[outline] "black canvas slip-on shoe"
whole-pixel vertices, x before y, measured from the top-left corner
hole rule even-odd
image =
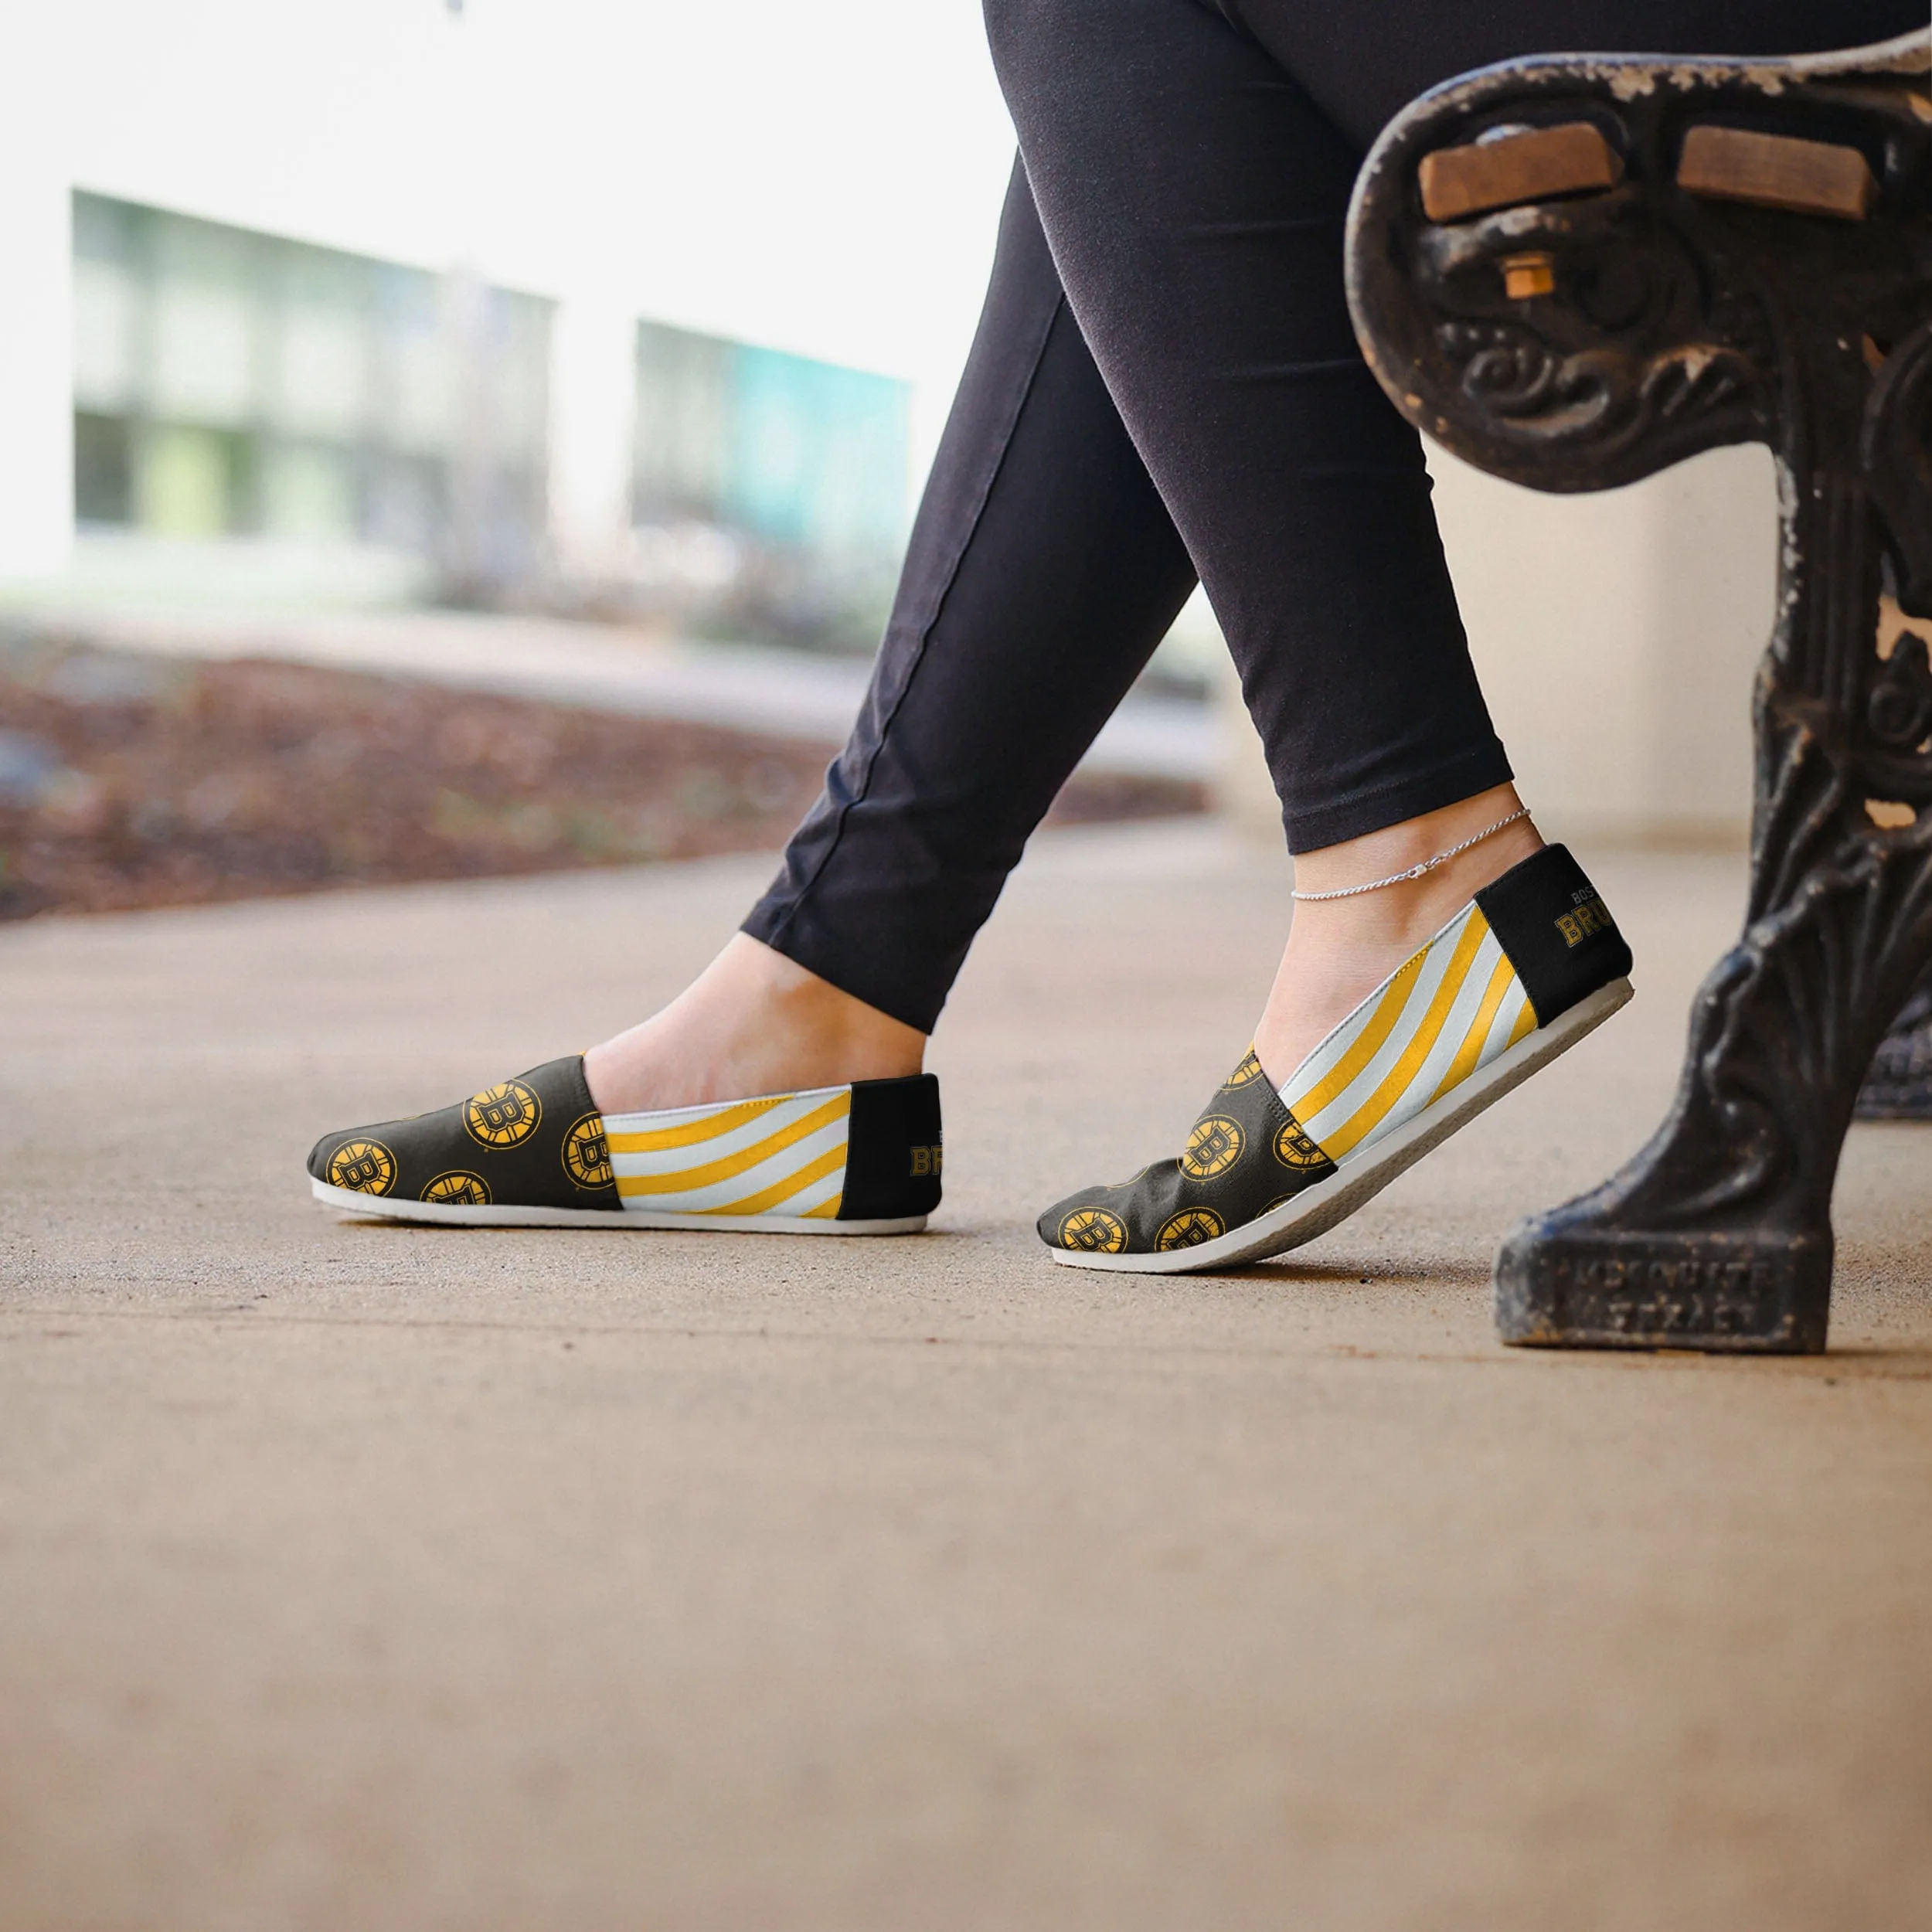
[[[1056,1262],[1084,1267],[1147,1272],[1204,1271],[1257,1260],[1304,1243],[1341,1222],[1449,1135],[1606,1020],[1631,998],[1631,953],[1600,897],[1566,848],[1555,845],[1531,855],[1481,892],[1339,1025],[1277,1090],[1250,1049],[1194,1124],[1183,1151],[1117,1185],[1088,1188],[1047,1209],[1036,1224]]]
[[[590,1098],[580,1056],[554,1060],[436,1112],[324,1136],[307,1162],[315,1197],[352,1216],[381,1219],[474,1226],[679,1229],[846,1235],[916,1233],[940,1200],[943,1155],[937,1080],[929,1074],[664,1111],[604,1116]]]

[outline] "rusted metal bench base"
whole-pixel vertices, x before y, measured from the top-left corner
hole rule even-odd
[[[1532,487],[1573,492],[1624,485],[1714,446],[1759,440],[1777,457],[1783,524],[1777,625],[1757,679],[1752,885],[1744,930],[1699,993],[1672,1110],[1648,1145],[1604,1187],[1515,1228],[1496,1264],[1497,1317],[1505,1340],[1543,1345],[1813,1352],[1825,1346],[1832,1260],[1832,1185],[1854,1111],[1932,1111],[1932,1011],[1906,1009],[1932,971],[1932,655],[1904,617],[1932,616],[1932,32],[1875,48],[1781,62],[1559,57],[1492,68],[1427,95],[1392,124],[1362,171],[1349,232],[1349,298],[1365,349],[1386,391],[1411,421],[1478,467]]]
[[[1932,991],[1922,987],[1909,1002],[1876,1053],[1858,1099],[1855,1116],[1860,1119],[1932,1122]]]
[[[1688,1348],[1742,1352],[1820,1352],[1826,1345],[1832,1260],[1829,1239],[1801,1234],[1771,1241],[1747,1236],[1645,1234],[1635,1229],[1569,1226],[1569,1210],[1560,1208],[1524,1222],[1505,1240],[1495,1264],[1495,1316],[1502,1339],[1518,1345],[1633,1349]]]

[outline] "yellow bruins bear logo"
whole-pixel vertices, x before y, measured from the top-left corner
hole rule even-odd
[[[422,1202],[463,1206],[489,1205],[492,1199],[490,1189],[481,1177],[469,1171],[455,1170],[440,1174],[425,1185],[419,1196]]]
[[[1278,1131],[1274,1145],[1277,1160],[1290,1168],[1304,1169],[1326,1165],[1328,1158],[1320,1147],[1291,1117]]]
[[[1063,1218],[1058,1232],[1061,1247],[1086,1252],[1119,1253],[1125,1248],[1128,1231],[1121,1218],[1103,1208],[1077,1209]]]
[[[1199,1121],[1191,1131],[1186,1148],[1178,1159],[1181,1172],[1192,1180],[1206,1181],[1226,1172],[1240,1158],[1245,1140],[1241,1126],[1230,1117],[1210,1115]]]
[[[1190,1247],[1216,1238],[1226,1231],[1223,1217],[1212,1209],[1199,1206],[1184,1209],[1171,1217],[1161,1228],[1156,1239],[1157,1250],[1168,1251]]]
[[[594,1111],[581,1117],[567,1131],[561,1151],[563,1164],[572,1182],[581,1189],[593,1189],[609,1185],[614,1179],[607,1134],[600,1114]]]
[[[542,1117],[541,1101],[534,1090],[523,1082],[513,1080],[483,1090],[463,1104],[463,1118],[467,1131],[480,1145],[495,1150],[519,1145],[534,1132]]]
[[[1256,1053],[1252,1047],[1224,1082],[1226,1089],[1239,1089],[1261,1077],[1263,1071]]]
[[[328,1182],[335,1186],[377,1196],[387,1195],[393,1186],[396,1172],[395,1157],[383,1144],[366,1140],[352,1140],[345,1142],[330,1158],[327,1169]]]

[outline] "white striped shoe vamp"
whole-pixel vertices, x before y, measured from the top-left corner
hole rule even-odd
[[[1472,904],[1442,930],[1318,1046],[1280,1090],[1283,1103],[1338,1166],[1366,1151],[1497,1057],[1536,1024],[1527,995],[1480,909]]]
[[[842,1087],[733,1103],[604,1117],[612,1166],[622,1206],[627,1210],[723,1216],[835,1218],[842,1203],[852,1090]]]

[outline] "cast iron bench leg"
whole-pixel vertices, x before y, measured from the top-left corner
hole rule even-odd
[[[1860,1119],[1932,1121],[1932,978],[1922,978],[1878,1047],[1859,1095],[1854,1116]]]
[[[1752,886],[1744,931],[1699,991],[1676,1100],[1651,1141],[1608,1183],[1513,1229],[1496,1262],[1498,1321],[1507,1341],[1543,1345],[1817,1352],[1825,1347],[1833,1260],[1830,1199],[1842,1141],[1876,1050],[1932,958],[1932,665],[1915,634],[1879,653],[1880,598],[1932,613],[1932,38],[1923,32],[1877,49],[1778,63],[1558,59],[1489,69],[1424,97],[1394,123],[1365,166],[1349,226],[1350,295],[1366,349],[1386,388],[1410,420],[1471,461],[1522,483],[1571,492],[1621,485],[1716,444],[1760,439],[1778,457],[1784,526],[1778,624],[1757,679]]]

